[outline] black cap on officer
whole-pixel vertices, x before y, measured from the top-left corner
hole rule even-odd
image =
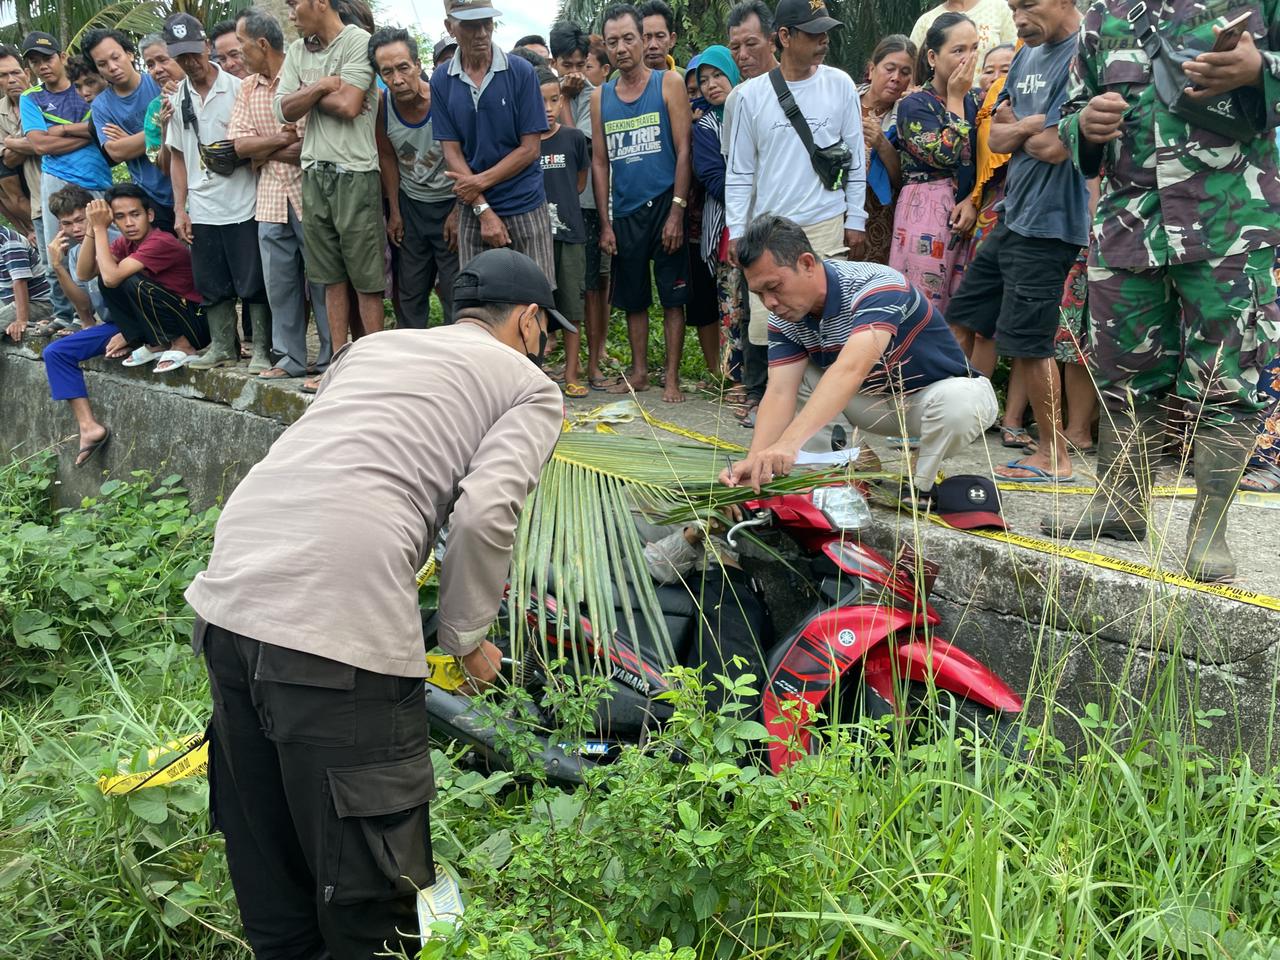
[[[509,248],[488,249],[474,257],[458,275],[454,285],[454,305],[510,304],[515,305],[535,304],[543,309],[567,331],[577,333],[577,328],[555,309],[555,299],[550,283],[540,267],[530,257]]]

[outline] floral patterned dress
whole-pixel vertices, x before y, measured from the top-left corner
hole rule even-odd
[[[968,262],[969,245],[966,238],[953,236],[948,221],[956,204],[971,194],[975,183],[976,119],[979,104],[974,93],[966,95],[964,117],[951,113],[938,93],[929,86],[904,98],[898,106],[898,132],[902,162],[903,187],[896,206],[890,265],[903,274],[944,312]]]

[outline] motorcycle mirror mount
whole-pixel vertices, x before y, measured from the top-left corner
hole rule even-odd
[[[768,525],[772,520],[772,512],[766,509],[758,511],[755,517],[741,521],[730,528],[725,535],[726,541],[731,548],[737,549],[736,535],[741,529],[758,527]]]

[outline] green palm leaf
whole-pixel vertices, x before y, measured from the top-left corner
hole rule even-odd
[[[726,488],[716,480],[727,461],[724,453],[709,446],[606,434],[568,432],[563,434],[522,514],[513,553],[508,624],[515,658],[520,659],[529,634],[524,612],[536,609],[536,641],[546,662],[562,654],[547,647],[547,634],[565,639],[583,635],[579,612],[591,624],[594,641],[606,656],[611,639],[620,629],[633,638],[642,626],[654,639],[665,669],[675,665],[676,659],[633,517],[637,509],[659,522],[676,523],[697,517],[724,516],[729,506],[765,496],[802,491],[841,479],[869,477],[842,468],[795,474],[777,479],[757,494],[747,488]],[[557,602],[553,621],[537,600],[550,586]],[[596,668],[604,659],[589,664],[575,663],[578,670]]]

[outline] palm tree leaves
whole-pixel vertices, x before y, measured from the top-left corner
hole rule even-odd
[[[653,637],[666,669],[675,665],[675,657],[635,523],[637,511],[660,523],[681,523],[698,517],[725,516],[730,505],[777,494],[804,490],[848,475],[843,468],[798,474],[780,478],[758,494],[747,488],[727,488],[716,480],[727,461],[724,453],[710,446],[608,434],[569,432],[562,436],[522,514],[513,551],[508,623],[515,658],[520,660],[528,629],[526,613],[536,610],[536,636],[545,662],[561,654],[546,648],[546,635],[568,638],[584,634],[580,615],[591,625],[594,642],[606,653],[612,637],[620,630],[633,638],[641,628]],[[538,600],[549,591],[557,598],[552,614]]]

